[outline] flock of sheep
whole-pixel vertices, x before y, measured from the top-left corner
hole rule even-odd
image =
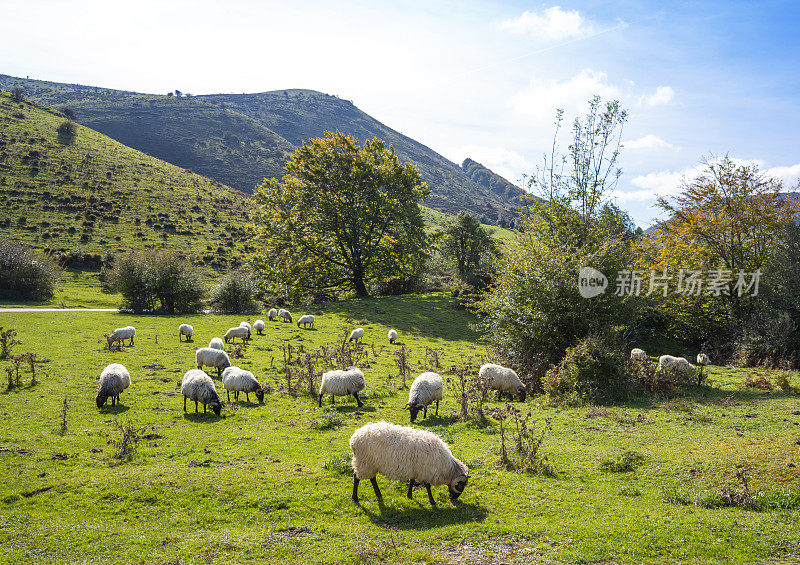
[[[672,370],[685,374],[689,374],[695,371],[697,367],[689,362],[685,357],[677,357],[669,355],[663,355],[659,357],[659,364],[658,368],[663,371]],[[635,361],[649,361],[649,357],[645,351],[639,348],[631,349],[630,358]],[[698,353],[696,360],[697,364],[702,368],[706,365],[710,364],[710,357],[705,353]]]

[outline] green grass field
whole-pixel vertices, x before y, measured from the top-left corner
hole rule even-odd
[[[263,337],[254,335],[238,365],[249,369],[273,389],[262,404],[227,405],[221,417],[183,412],[178,384],[184,372],[193,367],[195,349],[249,316],[141,316],[94,312],[0,313],[0,325],[18,330],[16,353],[32,351],[47,360],[39,369],[41,383],[0,394],[0,563],[528,563],[532,562],[701,563],[784,563],[800,561],[799,510],[750,510],[675,504],[664,499],[679,491],[685,498],[736,484],[735,467],[748,467],[752,490],[796,496],[799,486],[800,397],[792,393],[746,389],[742,383],[750,370],[710,367],[709,385],[669,401],[645,400],[611,407],[562,408],[534,395],[523,406],[541,426],[547,416],[554,426],[540,449],[558,474],[554,477],[507,472],[498,466],[498,426],[458,422],[452,391],[447,389],[439,413],[415,424],[441,434],[472,471],[469,484],[457,505],[450,502],[444,486],[434,490],[439,509],[431,509],[422,488],[411,502],[405,498],[405,485],[378,478],[385,500],[380,506],[368,485],[362,485],[360,507],[350,501],[352,480],[348,472],[348,439],[356,427],[378,419],[407,424],[407,390],[403,389],[385,332],[394,326],[411,354],[414,375],[426,368],[426,348],[440,349],[441,374],[465,357],[478,363],[485,355],[468,313],[455,310],[445,294],[336,302],[321,309],[291,308],[295,314],[316,313],[317,329],[303,330],[288,324],[268,323]],[[365,328],[367,386],[361,411],[352,399],[325,400],[321,410],[307,393],[289,394],[280,389],[284,344],[310,351],[335,342],[356,325]],[[118,407],[98,410],[93,399],[101,368],[114,361],[127,365],[133,382]],[[116,423],[130,422],[145,429],[134,459],[122,464],[115,459]],[[104,349],[102,334],[127,323],[137,327],[136,345],[115,353]],[[609,472],[602,465],[629,451],[641,455],[641,464],[630,472]],[[178,343],[176,326],[185,321],[195,326],[194,342]],[[67,404],[67,432],[59,433],[64,398]]]

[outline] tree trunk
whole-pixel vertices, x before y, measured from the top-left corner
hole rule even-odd
[[[368,292],[364,280],[363,273],[354,273],[353,280],[354,288],[358,297],[369,297]]]

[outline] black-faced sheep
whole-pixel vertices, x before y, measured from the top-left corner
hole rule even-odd
[[[254,322],[253,327],[256,331],[258,335],[262,335],[262,333],[265,328],[265,323],[263,320],[259,319]]]
[[[179,325],[179,341],[182,341],[182,337],[185,336],[187,337],[187,341],[191,341],[193,333],[193,327],[188,324],[184,323]]]
[[[243,326],[236,326],[238,327],[229,328],[224,335],[224,339],[225,343],[234,342],[237,337],[241,339],[243,344],[246,339],[250,339],[251,332],[247,327]]]
[[[199,369],[193,369],[186,372],[181,383],[181,392],[184,397],[184,411],[186,411],[186,403],[187,399],[195,401],[195,412],[198,412],[198,402],[204,405],[204,414],[209,406],[218,417],[221,412],[222,405],[215,388],[213,381],[206,373]]]
[[[309,326],[313,327],[315,322],[315,316],[308,314],[301,316],[298,320],[297,325],[299,328],[302,324],[305,328]]]
[[[213,367],[217,369],[219,379],[221,376],[221,372],[232,365],[231,364],[228,354],[224,351],[208,347],[196,349],[196,360],[197,368],[201,369],[205,366]]]
[[[498,398],[499,400],[504,392],[510,396],[517,395],[520,402],[524,402],[526,397],[526,388],[519,378],[514,370],[495,364],[483,364],[479,370],[478,377],[489,389],[498,391]]]
[[[364,334],[364,329],[362,328],[357,328],[352,331],[349,336],[348,341],[349,342],[356,341],[360,342],[363,338]]]
[[[439,402],[443,399],[443,382],[441,376],[433,372],[424,372],[417,377],[413,382],[409,390],[408,402],[405,407],[410,413],[410,422],[414,422],[420,410],[424,410],[423,418],[427,418],[427,406],[436,401],[436,415],[438,415]]]
[[[334,370],[323,373],[319,393],[319,406],[322,407],[322,399],[324,394],[330,394],[332,398],[332,403],[335,403],[335,396],[342,396],[353,395],[359,407],[364,406],[357,393],[365,388],[365,378],[363,373],[358,367],[350,367],[344,370]]]
[[[263,388],[252,372],[240,368],[235,366],[230,366],[223,371],[222,376],[223,387],[225,388],[229,402],[230,400],[230,391],[234,391],[234,397],[238,402],[239,392],[245,392],[248,403],[249,401],[249,393],[255,393],[259,403],[263,403],[264,394]]]
[[[398,334],[396,330],[394,329],[390,329],[388,333],[388,339],[391,345],[392,344],[398,339]]]
[[[111,406],[116,405],[119,401],[119,394],[131,385],[130,375],[126,367],[118,363],[114,363],[105,367],[100,376],[96,397],[96,404],[99,409],[104,405],[107,399],[111,398]]]

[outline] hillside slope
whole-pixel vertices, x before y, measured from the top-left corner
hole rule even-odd
[[[321,136],[326,131],[342,131],[361,139],[378,137],[393,145],[401,160],[414,163],[433,192],[425,205],[451,214],[467,210],[492,222],[515,217],[516,202],[473,181],[458,166],[422,144],[384,125],[354,106],[351,102],[311,90],[289,90],[250,94],[223,94],[178,98],[35,80],[0,75],[0,88],[8,90],[16,86],[23,87],[26,97],[51,106],[68,106],[77,112],[79,122],[135,148],[210,177],[235,188],[248,192],[265,177],[282,176],[282,167],[291,150],[308,138]]]
[[[463,162],[461,166],[465,174],[473,181],[496,194],[504,200],[519,205],[523,205],[523,200],[522,196],[526,194],[524,190],[502,177],[483,165],[467,157]]]
[[[6,93],[0,93],[0,238],[16,239],[35,247],[69,251],[79,246],[86,252],[122,252],[134,249],[150,248],[179,250],[211,268],[224,269],[244,253],[243,220],[246,216],[248,197],[214,181],[141,153],[80,124],[74,137],[61,135],[56,130],[66,119],[57,111],[29,101],[16,102]]]

